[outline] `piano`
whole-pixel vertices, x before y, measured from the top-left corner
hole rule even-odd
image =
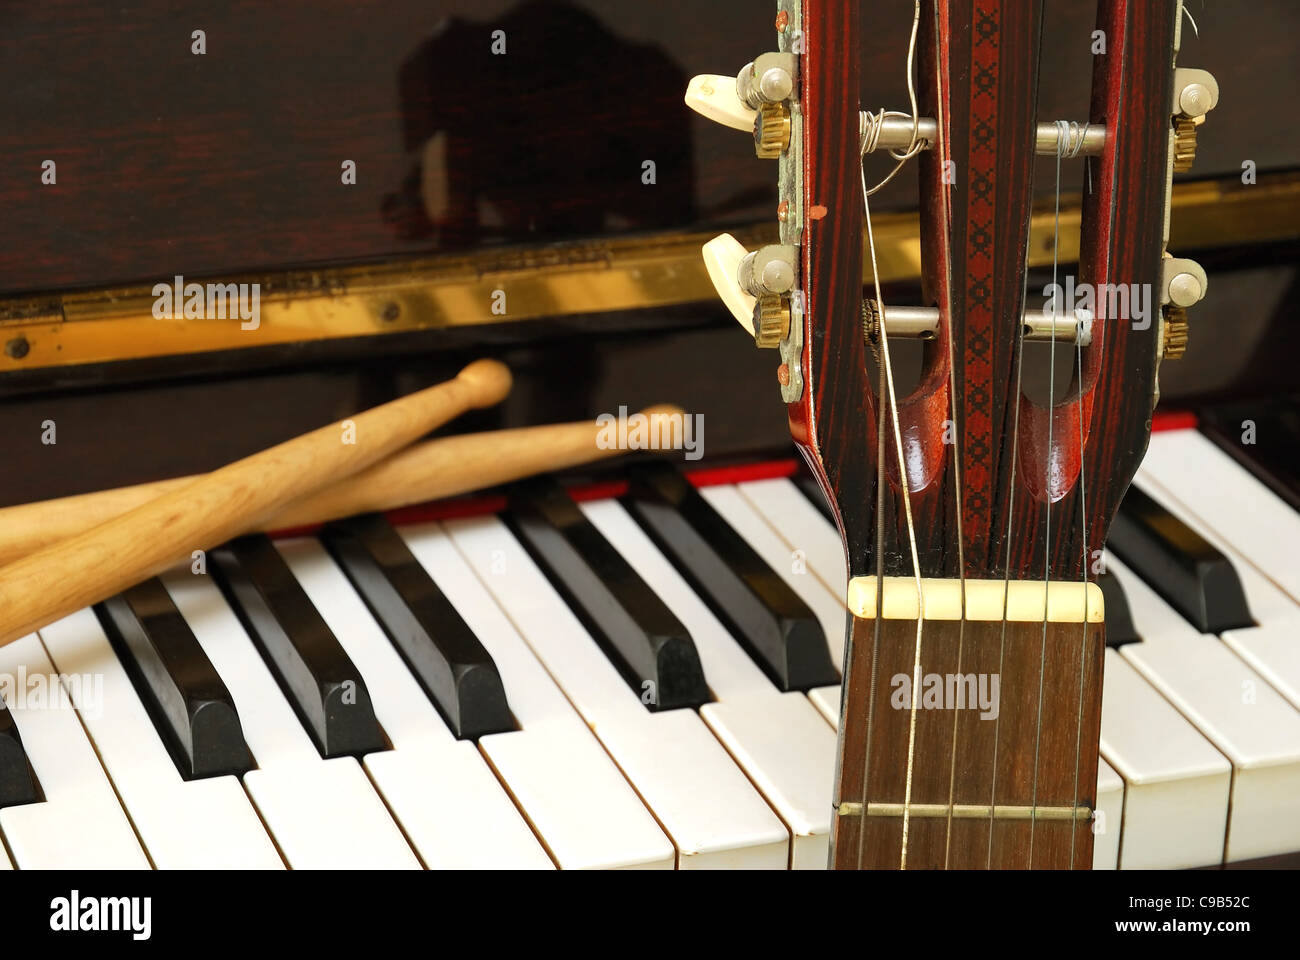
[[[78,148],[61,159],[49,192],[3,180],[6,249],[49,216],[48,196],[80,201],[67,233],[34,241],[28,262],[0,256],[0,431],[13,456],[0,484],[1,506],[202,471],[434,380],[475,355],[505,359],[519,384],[502,409],[472,413],[454,431],[528,425],[670,400],[704,416],[704,460],[643,453],[445,501],[235,540],[0,648],[0,868],[826,869],[832,836],[848,575],[832,508],[791,444],[768,357],[734,349],[735,329],[707,287],[699,241],[726,227],[753,244],[771,241],[774,178],[680,104],[688,73],[770,46],[770,5],[668,3],[658,26],[623,4],[599,17],[580,4],[533,1],[504,11],[505,34],[531,83],[555,68],[525,47],[529,36],[568,36],[565,58],[602,50],[600,64],[575,67],[574,89],[596,89],[589,70],[627,69],[620,85],[591,95],[618,137],[592,168],[566,168],[554,136],[590,136],[589,123],[545,95],[515,103],[520,83],[498,79],[440,129],[428,117],[458,71],[491,70],[491,22],[451,2],[449,26],[403,1],[364,23],[342,5],[278,4],[236,50],[261,72],[220,83],[181,71],[201,61],[186,48],[168,55],[180,90],[148,90],[117,67],[110,80],[128,92],[101,120],[123,126],[116,158]],[[1295,141],[1249,141],[1267,126],[1235,103],[1195,180],[1174,185],[1174,232],[1216,278],[1183,366],[1165,379],[1150,444],[1095,570],[1106,598],[1106,632],[1092,868],[1108,870],[1300,865],[1300,474],[1279,450],[1295,440],[1286,326],[1300,204]],[[214,322],[147,327],[149,283],[175,273],[264,283],[262,333]],[[242,100],[267,103],[300,73],[307,121],[261,118],[218,156],[205,146],[203,125]],[[911,295],[922,278],[905,264],[918,236],[911,206],[881,199],[886,280]],[[153,30],[112,32],[92,5],[78,5],[63,42],[106,34],[121,63],[154,62]],[[1285,53],[1272,45],[1212,66],[1225,86],[1265,85]],[[509,107],[522,132],[514,156],[542,194],[508,180],[497,131],[475,121]],[[645,188],[637,130],[656,144],[662,191],[650,202],[608,171],[634,159],[634,190]],[[428,204],[430,163],[479,206]],[[1207,35],[1238,54],[1252,39],[1210,9]],[[23,122],[54,143],[70,116],[26,106]],[[62,35],[50,14],[33,9],[19,24],[33,43]],[[225,12],[209,20],[207,66],[239,25]],[[1041,209],[1030,234],[1035,281],[1051,262]],[[327,129],[338,130],[360,177],[341,184]],[[908,22],[896,10],[884,19],[895,77]],[[160,150],[153,109],[182,125],[174,155]],[[1237,185],[1244,143],[1261,164],[1256,194]],[[349,50],[363,30],[382,68],[368,71]],[[335,57],[290,56],[303,30]],[[139,23],[174,28],[165,4],[149,2]],[[1064,116],[1074,90],[1064,82],[1043,95]],[[1260,318],[1245,338],[1221,334],[1244,312]],[[265,178],[260,186],[230,190],[242,163]],[[687,13],[704,18],[691,38],[670,24]],[[488,306],[499,289],[516,305],[500,316]],[[328,156],[328,184],[310,177]],[[1247,422],[1273,431],[1255,443]],[[284,163],[264,148],[279,136]]]
[[[328,528],[308,536],[245,539],[212,554],[210,577],[178,569],[0,650],[0,675],[5,675],[0,813],[6,867],[722,868],[825,869],[829,836],[845,582],[841,542],[803,468],[786,459],[690,471],[657,459],[597,484],[529,484],[504,507],[483,497]],[[1171,418],[1151,446],[1104,563],[1128,623],[1111,625],[1105,672],[1094,868],[1179,868],[1294,861],[1300,838],[1294,805],[1300,773],[1300,587],[1290,545],[1300,536],[1300,514],[1186,418]],[[693,645],[704,684],[689,704],[662,709],[647,695],[643,651],[669,630]],[[478,643],[501,685],[442,685]],[[35,676],[60,678],[60,691],[34,686]],[[822,660],[808,655],[807,635],[823,647]]]

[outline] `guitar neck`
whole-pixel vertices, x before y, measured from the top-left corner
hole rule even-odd
[[[1090,868],[1100,720],[1100,683],[1105,638],[1101,594],[1095,584],[978,580],[938,580],[921,580],[925,614],[920,615],[914,579],[860,577],[850,582],[850,613],[831,858],[835,868]]]

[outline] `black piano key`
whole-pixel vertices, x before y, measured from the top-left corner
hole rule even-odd
[[[812,610],[670,463],[652,460],[632,470],[630,496],[624,501],[631,514],[729,631],[782,691],[805,690],[840,682],[821,626]]]
[[[212,572],[225,597],[260,651],[285,694],[324,757],[359,755],[387,748],[365,682],[268,537],[255,534],[229,543],[209,553]]]
[[[329,524],[322,533],[323,541],[407,663],[455,735],[463,740],[517,729],[497,667],[475,635],[397,533],[380,514],[372,514]]]
[[[11,713],[0,699],[0,808],[35,802],[40,798],[40,793],[32,770],[22,743],[19,731]]]
[[[556,481],[540,477],[511,487],[507,521],[522,544],[635,692],[652,711],[698,706],[711,700],[695,646],[687,630],[613,546],[593,526]]]
[[[253,766],[233,699],[160,580],[155,577],[95,606],[94,611],[183,777],[189,779],[247,772]]]
[[[1148,584],[1201,632],[1215,634],[1228,630],[1254,625],[1239,578],[1230,561],[1212,545],[1133,484],[1128,490],[1110,530],[1107,545]]]
[[[1300,511],[1300,397],[1290,396],[1261,402],[1243,403],[1201,411],[1198,415],[1202,431],[1221,448],[1289,504],[1294,509]],[[1243,440],[1246,420],[1253,425],[1249,444]]]
[[[1100,574],[1097,581],[1103,595],[1106,644],[1117,649],[1126,644],[1141,641],[1142,637],[1137,631],[1132,619],[1131,612],[1123,587],[1116,576],[1108,571]]]

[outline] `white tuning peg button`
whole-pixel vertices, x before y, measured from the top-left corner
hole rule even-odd
[[[756,298],[743,289],[738,279],[738,273],[741,262],[748,254],[746,248],[731,235],[724,233],[704,244],[702,253],[708,274],[720,298],[747,333],[753,336],[753,320]]]
[[[756,112],[741,101],[736,92],[736,77],[705,74],[693,77],[690,81],[684,98],[687,106],[703,116],[726,126],[749,132],[753,130]]]

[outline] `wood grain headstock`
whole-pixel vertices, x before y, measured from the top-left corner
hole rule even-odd
[[[1043,289],[1026,283],[1026,251],[1040,122],[1036,98],[1042,23],[1041,0],[926,0],[921,6],[916,75],[921,114],[939,126],[937,141],[919,155],[924,306],[937,308],[940,320],[915,388],[897,400],[923,576],[1080,579],[1092,565],[1113,514],[1145,450],[1163,346],[1179,332],[1164,319],[1166,216],[1171,158],[1179,140],[1172,117],[1175,41],[1182,4],[1177,1],[1100,0],[1097,28],[1106,39],[1106,53],[1094,57],[1092,114],[1083,120],[1105,132],[1099,153],[1062,162],[1088,164],[1080,264],[1061,264],[1059,283],[1073,293],[1095,289],[1090,338],[1064,398],[1052,405],[1025,396],[1023,365],[1045,362],[1049,350],[1023,347],[1021,318],[1049,307]],[[875,572],[876,496],[883,498],[883,569],[887,575],[911,575],[899,471],[890,436],[880,443],[881,399],[876,358],[862,340],[860,275],[862,214],[857,104],[842,95],[858,88],[859,5],[805,0],[801,98],[806,209],[827,212],[805,223],[803,253],[804,392],[789,408],[793,433],[839,512],[852,576]],[[885,451],[885,486],[877,487],[881,446]]]
[[[833,506],[847,552],[849,610],[831,858],[833,866],[1084,867],[1091,863],[1104,626],[1097,576],[1106,530],[1147,447],[1161,359],[1176,357],[1186,334],[1184,309],[1206,291],[1203,270],[1165,253],[1171,174],[1185,165],[1195,127],[1219,95],[1208,73],[1176,70],[1182,0],[1099,0],[1093,45],[1092,97],[1088,117],[1040,118],[1037,93],[1043,50],[1044,0],[924,0],[916,5],[914,104],[909,112],[863,114],[859,107],[861,4],[835,0],[779,0],[778,49],[743,68],[731,95],[723,78],[699,78],[687,103],[731,126],[753,125],[758,154],[780,158],[781,243],[749,253],[725,235],[704,248],[711,275],[729,308],[760,345],[780,348],[779,378],[793,436]],[[919,167],[922,277],[919,303],[863,298],[864,227],[872,266],[875,255],[862,153],[883,147]],[[1044,153],[1055,162],[1057,203],[1062,163],[1086,164],[1079,263],[1056,263],[1048,285],[1026,274],[1035,182]],[[982,713],[917,707],[922,676],[995,682],[1000,708]],[[916,383],[897,388],[891,356],[909,333],[927,334]],[[1047,394],[1029,391],[1027,371],[1047,374]],[[904,707],[893,694],[910,680],[913,697]]]

